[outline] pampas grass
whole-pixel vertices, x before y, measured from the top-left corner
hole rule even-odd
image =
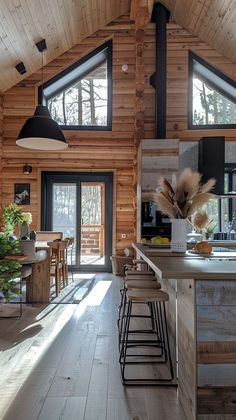
[[[173,174],[171,184],[165,177],[161,177],[159,181],[159,186],[160,192],[154,194],[154,200],[158,205],[160,211],[171,218],[185,218],[199,221],[199,218],[195,219],[193,216],[200,212],[203,205],[207,203],[215,195],[209,192],[215,186],[215,179],[210,179],[204,184],[201,183],[201,174],[193,171],[189,168],[186,168],[180,175]]]

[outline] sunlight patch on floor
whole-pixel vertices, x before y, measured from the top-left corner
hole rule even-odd
[[[95,285],[91,290],[87,297],[85,299],[87,307],[88,305],[99,306],[102,302],[107,292],[111,285],[112,281],[98,281]]]

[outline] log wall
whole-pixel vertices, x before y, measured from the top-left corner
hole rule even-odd
[[[208,62],[234,80],[236,80],[236,64],[231,62],[198,38],[190,33],[174,22],[170,22],[167,26],[167,127],[166,138],[178,138],[185,141],[190,140],[199,140],[202,136],[221,135],[225,136],[227,141],[236,141],[236,130],[188,130],[187,123],[188,97],[188,55],[190,50]],[[155,24],[148,24],[145,30],[145,48],[144,52],[145,70],[145,78],[146,82],[145,89],[145,138],[154,138],[154,89],[150,86],[149,81],[150,76],[155,70]]]
[[[28,150],[15,145],[17,135],[25,120],[33,114],[37,101],[37,89],[41,79],[41,71],[35,74],[9,90],[4,94],[4,120],[3,163],[2,178],[3,196],[2,205],[7,204],[13,200],[14,182],[30,182],[31,190],[31,200],[30,205],[22,207],[24,211],[31,211],[33,216],[33,224],[30,226],[36,230],[40,229],[40,185],[41,171],[45,170],[86,171],[113,171],[115,176],[115,191],[114,214],[116,220],[114,232],[114,240],[113,252],[122,253],[124,248],[130,245],[135,238],[135,205],[136,151],[134,134],[135,116],[134,102],[135,98],[135,32],[134,25],[126,15],[88,38],[46,66],[44,72],[44,82],[74,62],[109,39],[113,38],[113,118],[112,131],[64,131],[65,136],[69,144],[69,148],[64,152],[47,152]],[[29,175],[23,175],[22,168],[25,162],[33,166],[33,172]],[[129,65],[128,73],[124,73],[120,68],[124,63]],[[122,239],[122,233],[126,234],[126,238]]]
[[[113,120],[112,131],[103,132],[65,131],[65,135],[69,144],[69,149],[64,152],[48,153],[32,151],[18,147],[15,143],[19,131],[26,119],[33,114],[37,101],[37,92],[41,79],[41,71],[34,74],[6,92],[3,97],[3,109],[0,101],[0,146],[1,144],[1,115],[3,111],[3,149],[0,148],[0,168],[2,195],[0,190],[0,198],[3,206],[14,200],[14,182],[29,182],[31,189],[31,201],[29,206],[25,206],[22,210],[32,212],[33,218],[32,229],[40,230],[40,188],[41,170],[86,171],[113,171],[115,180],[114,209],[114,236],[113,252],[122,254],[124,248],[130,245],[135,238],[136,216],[137,151],[141,137],[154,138],[154,90],[149,83],[150,75],[155,71],[155,25],[150,23],[144,30],[137,29],[127,16],[122,16],[80,43],[47,65],[44,70],[44,81],[49,79],[89,52],[109,39],[113,39]],[[188,69],[188,50],[190,49],[233,78],[236,73],[236,66],[197,38],[171,21],[168,26],[167,90],[167,138],[178,138],[182,140],[197,140],[204,135],[225,135],[227,140],[235,141],[236,137],[236,130],[187,130],[187,91]],[[24,175],[22,169],[26,162],[34,168],[30,175]],[[128,64],[128,70],[125,74],[121,69],[122,64]],[[122,239],[123,233],[128,236]]]

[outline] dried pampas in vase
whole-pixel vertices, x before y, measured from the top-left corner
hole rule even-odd
[[[208,215],[201,208],[215,195],[209,192],[215,186],[215,179],[210,179],[204,184],[201,183],[201,174],[193,171],[189,168],[186,168],[180,175],[172,174],[172,180],[170,183],[165,177],[161,177],[159,181],[159,192],[154,193],[154,200],[157,204],[160,211],[172,219],[172,226],[171,249],[178,252],[185,252],[186,250],[187,220],[198,230],[204,231],[210,222],[209,223]],[[184,223],[178,223],[178,221]]]

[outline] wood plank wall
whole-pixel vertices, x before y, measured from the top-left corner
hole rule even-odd
[[[144,130],[144,138],[154,138],[154,90],[149,83],[149,78],[155,68],[155,25],[150,23],[145,29],[145,33],[137,29],[127,16],[122,16],[47,65],[44,70],[44,82],[107,40],[113,38],[113,128],[111,132],[78,132],[74,131],[64,132],[69,144],[69,150],[64,152],[48,153],[29,151],[20,148],[15,145],[17,135],[25,120],[33,114],[37,101],[37,88],[41,81],[41,71],[34,74],[6,92],[3,98],[3,136],[2,167],[0,171],[2,192],[1,203],[5,205],[14,200],[14,182],[29,182],[31,189],[31,204],[23,207],[24,211],[31,211],[33,215],[32,229],[40,230],[40,179],[42,170],[68,170],[87,171],[111,170],[115,171],[115,224],[113,252],[121,253],[135,238],[136,216],[137,149]],[[167,138],[178,138],[182,140],[197,140],[204,135],[215,135],[217,130],[197,131],[187,131],[187,98],[188,50],[190,49],[233,78],[236,73],[236,66],[204,43],[173,22],[168,24],[168,40],[167,83],[168,87],[167,106]],[[236,130],[218,130],[217,135],[225,135],[227,140],[236,140]],[[23,175],[22,168],[27,161],[33,168],[31,175]],[[129,64],[128,72],[124,73],[121,69],[122,64]],[[127,235],[126,239],[121,238],[122,233]],[[0,128],[1,124],[1,102],[0,104]]]
[[[31,190],[31,202],[29,206],[23,206],[24,211],[31,211],[33,216],[32,228],[40,230],[40,179],[42,170],[105,171],[115,171],[116,198],[114,214],[116,218],[115,241],[113,252],[122,253],[124,248],[130,245],[135,238],[135,183],[136,173],[134,169],[136,162],[136,151],[134,135],[135,115],[134,107],[135,91],[135,35],[134,24],[130,21],[128,16],[123,16],[85,40],[46,66],[44,72],[44,81],[50,78],[108,39],[113,39],[113,124],[112,131],[102,132],[89,132],[65,131],[65,135],[69,144],[69,148],[66,152],[47,153],[24,149],[15,145],[17,135],[26,118],[32,115],[37,101],[37,86],[41,80],[41,71],[35,74],[6,92],[4,96],[4,127],[2,180],[3,194],[2,205],[13,201],[14,182],[30,182]],[[22,170],[23,164],[27,162],[34,168],[30,175],[23,175]],[[124,73],[120,68],[124,63],[129,65],[128,73]],[[120,238],[123,233],[128,236],[124,239]]]
[[[167,26],[167,129],[166,138],[178,138],[185,141],[190,140],[197,140],[203,136],[220,135],[224,135],[228,141],[236,141],[236,130],[188,130],[187,124],[188,86],[188,54],[190,50],[201,57],[234,80],[236,80],[236,64],[232,63],[226,58],[193,35],[174,22],[170,22]],[[155,24],[148,24],[145,30],[145,41],[144,58],[146,71],[145,76],[146,83],[145,90],[145,138],[154,138],[154,89],[150,86],[149,81],[150,76],[155,70]]]

